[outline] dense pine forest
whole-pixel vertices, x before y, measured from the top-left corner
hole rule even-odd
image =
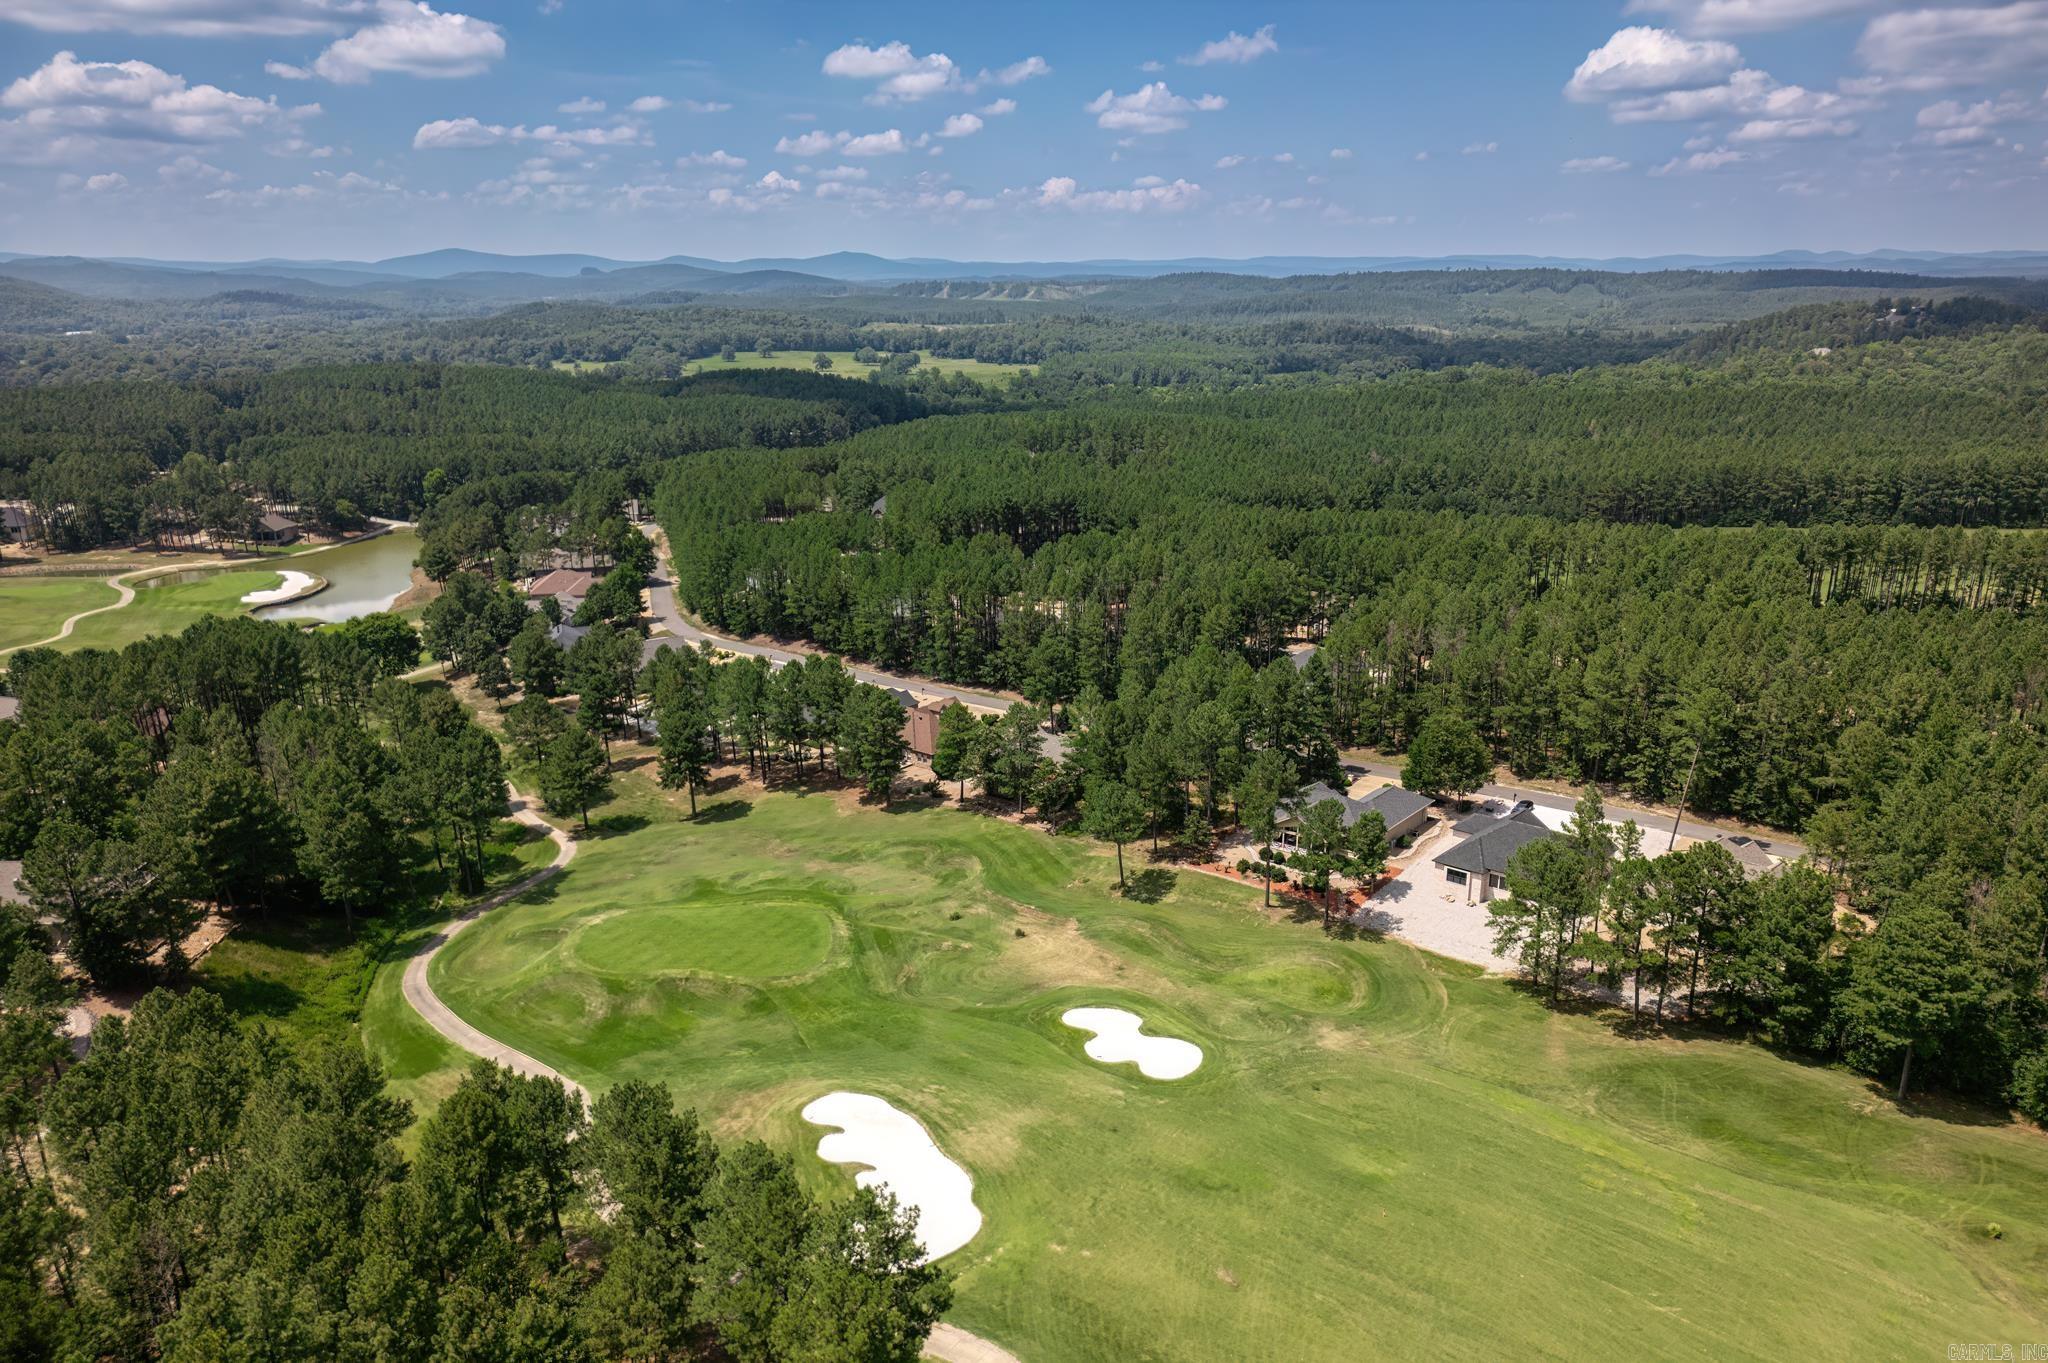
[[[418,522],[432,605],[319,630],[224,618],[113,651],[18,653],[3,680],[20,713],[0,722],[0,857],[20,860],[27,903],[0,915],[1,1355],[26,1358],[907,1358],[950,1301],[949,1275],[920,1265],[898,1210],[872,1196],[816,1203],[766,1146],[719,1148],[665,1089],[621,1083],[586,1117],[561,1087],[478,1066],[420,1127],[355,1048],[292,1045],[193,985],[177,946],[205,911],[334,917],[373,936],[440,896],[482,893],[505,837],[507,766],[531,768],[551,813],[587,816],[630,715],[659,715],[662,781],[694,796],[715,762],[832,766],[886,800],[903,752],[895,703],[827,658],[782,670],[647,650],[639,595],[655,553],[621,510],[639,499],[666,532],[680,602],[713,630],[797,642],[910,676],[1017,692],[1025,702],[997,721],[948,720],[937,772],[1056,823],[1199,847],[1358,750],[1398,757],[1455,728],[1511,773],[1779,829],[1802,838],[1813,864],[1716,918],[1703,908],[1680,958],[1723,990],[1714,1025],[1877,1075],[1909,1056],[1920,1083],[2048,1119],[2048,342],[2036,284],[1807,272],[1633,275],[1477,270],[1273,281],[1214,275],[730,298],[688,292],[440,307],[385,293],[119,299],[0,279],[0,500],[25,504],[53,556],[233,533],[259,503],[338,529],[378,516]],[[73,990],[49,965],[52,928],[89,985],[150,993],[74,1064],[53,1029]],[[732,349],[898,356],[867,380],[798,368],[682,369]],[[512,583],[567,561],[598,575],[562,648],[559,612],[531,611]],[[502,709],[503,741],[446,691],[404,681],[425,652]],[[1005,382],[919,371],[914,353],[1030,366]]]

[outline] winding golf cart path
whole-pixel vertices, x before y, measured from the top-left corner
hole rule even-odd
[[[79,622],[89,617],[123,608],[133,601],[136,590],[128,584],[128,579],[165,570],[153,567],[144,567],[101,579],[106,585],[115,589],[118,594],[116,602],[76,613],[65,620],[55,634],[42,639],[0,649],[0,658],[15,652],[54,644],[70,636]],[[206,567],[212,564],[200,564],[193,566]]]
[[[546,822],[532,807],[530,801],[513,788],[512,817],[522,824],[543,830],[558,846],[552,863],[470,907],[434,936],[406,964],[400,985],[403,997],[416,1013],[444,1038],[463,1050],[507,1067],[523,1075],[557,1079],[589,1109],[589,1092],[580,1084],[533,1057],[491,1037],[459,1018],[434,992],[427,977],[431,961],[452,937],[485,913],[519,897],[563,871],[575,855],[575,843],[566,832]],[[924,1356],[946,1363],[1020,1363],[1013,1353],[955,1326],[939,1323],[925,1344]]]
[[[546,822],[514,788],[512,817],[522,824],[543,830],[557,845],[556,857],[549,865],[471,906],[428,941],[406,964],[401,981],[402,996],[417,1014],[442,1036],[465,1051],[507,1067],[522,1075],[557,1079],[588,1108],[591,1099],[587,1090],[580,1084],[534,1058],[483,1033],[457,1016],[434,992],[427,977],[432,959],[451,939],[482,914],[526,893],[559,873],[573,858],[576,846],[567,833]]]

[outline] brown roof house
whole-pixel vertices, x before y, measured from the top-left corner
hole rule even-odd
[[[920,760],[930,761],[935,754],[940,718],[949,703],[941,700],[927,700],[911,707],[906,711],[903,732],[909,751]]]
[[[556,597],[562,608],[565,616],[571,615],[589,593],[595,581],[595,574],[588,570],[557,568],[537,577],[527,589],[528,600],[535,603],[546,597]]]

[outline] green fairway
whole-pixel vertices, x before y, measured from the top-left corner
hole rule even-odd
[[[817,351],[786,350],[764,357],[753,351],[738,351],[734,360],[729,362],[714,356],[693,361],[685,368],[688,374],[705,374],[731,370],[775,368],[812,369]],[[986,363],[971,359],[933,356],[929,351],[919,351],[920,363],[915,372],[962,373],[986,382],[1006,382],[1027,370],[1025,365]],[[858,362],[853,351],[824,351],[833,363],[828,373],[845,377],[866,378],[877,366]]]
[[[169,575],[158,585],[137,582],[134,600],[123,608],[86,618],[59,647],[72,650],[92,647],[116,649],[151,635],[177,633],[204,616],[242,613],[241,597],[250,592],[275,588],[282,582],[282,574],[272,569],[236,569],[217,572]]]
[[[632,976],[697,973],[764,979],[799,974],[824,962],[832,943],[832,917],[820,907],[729,893],[708,883],[699,883],[684,906],[648,906],[586,921],[571,941],[569,952],[578,964],[596,973]]]
[[[0,649],[15,648],[55,635],[65,620],[77,613],[107,605],[117,599],[116,591],[97,578],[81,576],[0,577]]]
[[[1950,1342],[2048,1338],[2048,1139],[1979,1111],[1900,1112],[1863,1079],[1715,1039],[1631,1039],[1603,1018],[1552,1012],[1507,983],[1392,942],[1336,940],[1261,912],[1257,890],[1164,866],[1145,869],[1119,898],[1113,860],[1098,846],[955,811],[857,808],[831,794],[750,796],[691,824],[635,776],[563,875],[476,923],[436,958],[430,976],[442,998],[473,1024],[600,1090],[624,1078],[665,1079],[727,1139],[756,1135],[793,1154],[815,1189],[850,1189],[852,1170],[822,1163],[800,1107],[835,1088],[876,1094],[916,1117],[972,1175],[985,1226],[949,1263],[960,1277],[954,1320],[1036,1363],[1070,1360],[1351,1360],[1376,1357],[1939,1358]],[[374,981],[361,1022],[404,1095],[430,1103],[451,1086],[460,1058],[403,1006],[395,954]],[[1201,1045],[1205,1063],[1185,1081],[1159,1082],[1089,1060],[1059,1014],[1076,1005],[1122,1006],[1144,1016],[1148,1032]]]

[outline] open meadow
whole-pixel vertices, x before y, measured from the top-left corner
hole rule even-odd
[[[693,823],[635,773],[561,876],[477,922],[432,962],[433,987],[465,1020],[599,1090],[626,1078],[666,1080],[728,1140],[755,1135],[793,1154],[814,1189],[850,1188],[852,1169],[822,1162],[802,1107],[834,1089],[876,1094],[914,1116],[971,1175],[985,1225],[949,1262],[960,1278],[953,1320],[1037,1363],[1083,1360],[1413,1357],[1453,1341],[1480,1356],[1581,1354],[1689,1359],[1934,1356],[1952,1340],[2041,1338],[2048,1324],[2048,1141],[1982,1111],[1931,1105],[1901,1113],[1864,1079],[1715,1038],[1626,1036],[1609,1016],[1552,1012],[1511,984],[1387,940],[1338,940],[1261,910],[1256,891],[1199,874],[1151,866],[1119,897],[1108,849],[952,809],[858,806],[845,793],[732,791]],[[404,1095],[431,1106],[464,1060],[405,1007],[394,953],[368,988],[362,1032]],[[1128,1007],[1156,1034],[1199,1044],[1201,1068],[1173,1083],[1091,1061],[1061,1013],[1077,1006]]]
[[[813,369],[817,353],[825,353],[832,361],[829,373],[844,377],[867,378],[878,366],[857,361],[854,351],[823,351],[792,349],[779,351],[765,357],[755,351],[739,351],[731,362],[715,356],[692,361],[685,370],[693,375],[752,369]],[[927,351],[918,351],[920,363],[914,372],[962,373],[979,380],[1005,383],[1025,371],[1029,366],[978,361],[970,358],[938,357]]]

